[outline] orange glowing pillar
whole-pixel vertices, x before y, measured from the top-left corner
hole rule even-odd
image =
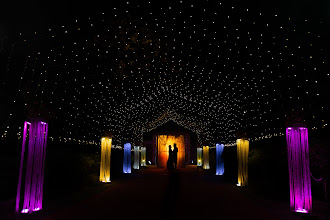
[[[209,160],[209,146],[203,146],[203,169],[210,169]]]
[[[248,184],[248,161],[249,145],[249,141],[244,139],[237,139],[237,151],[238,169],[238,182],[237,186],[247,186]]]
[[[110,178],[111,152],[112,139],[107,137],[103,137],[101,140],[101,153],[100,172],[100,182],[111,182]]]

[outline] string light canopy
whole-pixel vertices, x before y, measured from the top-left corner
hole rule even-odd
[[[141,141],[143,132],[149,131],[166,122],[172,120],[196,133],[200,143],[205,142],[214,146],[217,140],[221,140],[225,143],[235,143],[235,132],[241,128],[250,131],[249,138],[254,139],[281,134],[287,113],[294,109],[304,110],[311,121],[310,125],[319,128],[327,126],[327,122],[323,116],[328,109],[328,104],[323,102],[326,98],[329,77],[324,39],[318,32],[304,31],[295,19],[279,16],[275,12],[267,13],[238,5],[212,1],[188,1],[164,2],[138,1],[121,1],[108,6],[106,12],[99,12],[77,18],[62,25],[51,27],[41,32],[20,33],[14,40],[22,44],[21,49],[28,54],[20,64],[22,68],[6,69],[6,75],[13,74],[6,82],[7,89],[12,91],[10,98],[13,105],[23,108],[36,99],[48,107],[54,113],[55,125],[61,129],[49,129],[58,133],[50,134],[51,139],[70,140],[82,143],[93,141],[99,142],[100,134],[105,130],[111,129],[115,134],[114,142],[124,140]],[[6,137],[17,114],[9,112],[8,122],[0,129],[2,139]],[[22,135],[18,126],[18,136]]]

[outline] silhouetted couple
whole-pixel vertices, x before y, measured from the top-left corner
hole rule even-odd
[[[177,166],[177,159],[178,149],[176,145],[175,143],[173,150],[171,145],[169,145],[169,156],[167,164],[167,168],[171,169],[172,168],[176,168]]]

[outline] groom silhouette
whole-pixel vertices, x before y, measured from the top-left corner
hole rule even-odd
[[[177,159],[178,149],[176,145],[176,143],[174,143],[174,149],[172,155],[173,153],[173,157],[171,158],[173,158],[174,168],[177,168]]]

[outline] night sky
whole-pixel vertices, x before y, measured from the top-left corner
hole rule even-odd
[[[229,145],[235,140],[237,131],[245,131],[251,140],[283,134],[288,118],[294,111],[311,130],[326,130],[329,117],[329,65],[329,26],[330,2],[324,1],[311,5],[310,1],[275,1],[271,2],[257,1],[253,5],[236,1],[230,3],[214,1],[168,1],[160,3],[153,1],[121,1],[117,3],[107,4],[97,1],[85,3],[60,0],[50,4],[43,1],[12,2],[7,6],[1,7],[0,20],[1,51],[0,56],[1,86],[1,97],[0,138],[20,137],[24,120],[32,106],[39,104],[41,115],[49,120],[51,139],[65,141],[98,141],[105,130],[113,130],[118,140],[140,141],[143,133],[171,120],[197,133],[200,142],[211,144],[220,141]]]

